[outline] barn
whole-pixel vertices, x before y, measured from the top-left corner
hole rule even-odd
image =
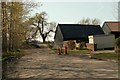
[[[64,42],[69,40],[73,40],[77,42],[81,41],[88,42],[88,36],[91,35],[95,35],[104,34],[104,33],[101,27],[99,26],[101,25],[90,25],[76,24],[58,24],[56,30],[54,38],[55,42],[54,40],[55,44],[55,47],[61,47],[62,48],[64,44]]]
[[[104,32],[104,33],[108,35],[109,34],[114,34],[115,35],[115,39],[116,38],[120,37],[120,22],[116,22],[108,21],[109,22],[104,22],[104,23],[102,27],[102,28]]]

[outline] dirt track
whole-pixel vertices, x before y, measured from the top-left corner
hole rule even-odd
[[[105,61],[101,61],[92,59],[86,59],[74,56],[68,55],[58,55],[53,52],[48,48],[43,48],[39,49],[29,49],[25,51],[28,54],[24,56],[18,61],[14,64],[9,65],[9,67],[7,71],[7,77],[10,78],[118,78],[118,64],[114,62]]]

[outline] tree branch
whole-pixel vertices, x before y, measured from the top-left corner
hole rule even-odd
[[[33,23],[32,25],[34,26],[38,26],[37,25]]]
[[[42,30],[42,34],[43,32],[44,28],[43,30],[44,26],[44,23],[43,22],[44,22],[42,18],[42,23],[41,22],[42,28],[41,32]]]
[[[50,32],[55,32],[53,30],[49,30],[45,35],[46,38],[47,36]]]

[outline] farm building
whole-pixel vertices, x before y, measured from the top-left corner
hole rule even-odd
[[[61,47],[62,48],[65,44],[65,42],[69,40],[73,40],[77,42],[82,41],[88,42],[88,36],[91,35],[95,35],[104,34],[104,33],[101,27],[99,26],[101,25],[89,25],[75,24],[58,24],[56,30],[54,38],[55,40],[55,47]]]
[[[111,49],[114,48],[115,45],[114,44],[115,43],[115,36],[113,34],[105,35],[104,34],[103,35],[91,35],[91,36],[88,36],[89,39],[89,44],[95,44],[96,46],[94,48],[96,47],[96,50],[98,50],[98,49],[108,49],[109,48],[110,49],[111,48]],[[90,46],[89,49],[90,49]],[[92,49],[93,47],[91,48]],[[94,50],[95,50],[95,49]]]
[[[109,34],[114,34],[116,39],[117,38],[120,36],[120,22],[104,22],[103,26],[102,27],[102,28],[104,32],[104,33],[108,35]]]

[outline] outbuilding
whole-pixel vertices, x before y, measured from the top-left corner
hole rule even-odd
[[[106,35],[102,34],[104,35],[92,35],[88,36],[89,40],[89,44],[95,44],[96,45],[96,49],[110,49],[114,48],[115,44],[114,46],[115,42],[115,36],[112,34]]]
[[[116,38],[120,37],[120,22],[110,21],[106,22],[105,21],[103,25],[102,28],[104,32],[104,33],[108,35],[109,34],[114,34],[115,35],[115,39]]]

